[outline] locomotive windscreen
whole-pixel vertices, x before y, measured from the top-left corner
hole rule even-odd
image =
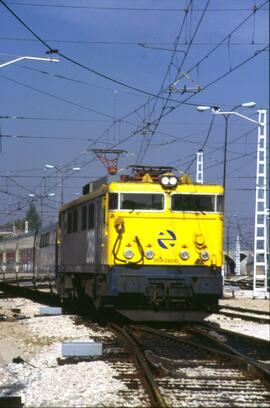
[[[162,211],[164,208],[165,200],[165,196],[162,194],[154,193],[111,193],[109,196],[109,209],[130,210],[149,210],[155,211],[153,210]],[[121,200],[118,200],[118,194],[119,194]]]
[[[191,211],[216,212],[216,195],[196,194],[173,194],[172,197],[171,209],[174,211]]]

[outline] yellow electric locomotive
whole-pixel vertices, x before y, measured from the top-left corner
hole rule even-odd
[[[83,196],[60,208],[60,235],[57,280],[58,291],[62,297],[90,297],[96,307],[114,307],[133,319],[189,319],[196,318],[197,312],[216,305],[222,294],[222,272],[223,254],[222,250],[223,228],[223,187],[216,185],[194,184],[188,175],[179,177],[172,167],[131,166],[130,174],[122,175],[109,175],[86,186]]]

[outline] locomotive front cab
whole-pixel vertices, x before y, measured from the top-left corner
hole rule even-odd
[[[214,303],[222,296],[222,283],[221,270],[223,258],[222,253],[223,205],[223,190],[221,186],[213,186],[192,184],[191,179],[185,176],[180,179],[173,173],[169,171],[153,176],[146,172],[141,178],[112,182],[108,187],[107,225],[108,243],[109,290],[110,298],[129,307],[189,308],[193,305],[198,305]]]

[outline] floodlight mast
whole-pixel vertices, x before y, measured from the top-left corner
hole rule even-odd
[[[61,195],[61,206],[63,205],[64,201],[64,170],[62,167],[55,165],[50,164],[46,164],[44,168],[44,170],[49,169],[54,169],[59,173],[61,178],[60,177]],[[70,169],[66,169],[69,170],[75,171],[79,171],[82,169],[79,167],[73,167]]]

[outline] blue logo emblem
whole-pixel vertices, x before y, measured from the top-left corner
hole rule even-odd
[[[159,246],[163,248],[164,249],[168,249],[168,244],[170,247],[174,247],[175,245],[175,243],[169,243],[169,241],[176,241],[176,236],[173,231],[169,230],[166,230],[166,233],[162,232],[159,233],[159,236],[163,236],[165,238],[159,238],[158,241]],[[163,242],[165,241],[168,241],[168,243]]]

